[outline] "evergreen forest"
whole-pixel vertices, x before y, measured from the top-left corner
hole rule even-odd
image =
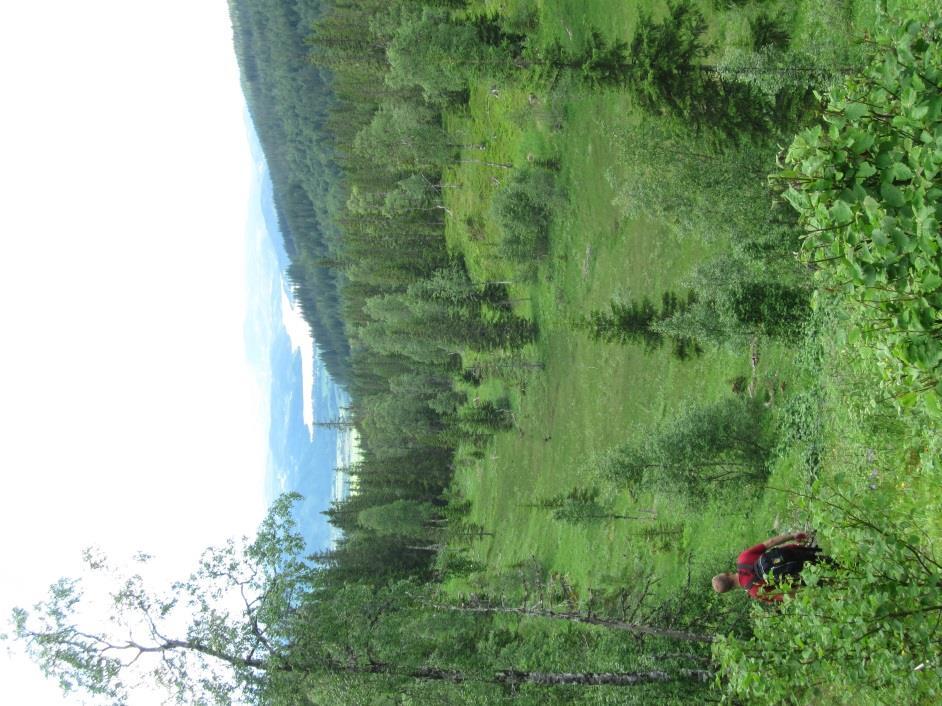
[[[304,558],[284,496],[252,541],[209,550],[197,572],[160,597],[132,577],[114,597],[148,641],[112,639],[76,627],[70,617],[81,591],[64,579],[37,608],[15,613],[15,633],[61,685],[125,704],[127,666],[151,651],[160,656],[152,674],[183,703],[382,706],[466,704],[935,704],[942,695],[942,7],[919,0],[229,0],[235,47],[249,109],[269,163],[294,291],[331,375],[350,392],[349,422],[359,433],[362,455],[350,469],[354,491],[326,513],[343,538],[330,550]],[[711,576],[736,569],[737,554],[769,536],[805,532],[835,561],[805,569],[804,586],[772,604],[710,589]],[[191,620],[182,637],[171,636],[160,621],[185,608]],[[229,591],[239,606],[229,614],[212,605]]]

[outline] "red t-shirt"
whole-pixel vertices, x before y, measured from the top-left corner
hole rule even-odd
[[[738,569],[738,580],[741,586],[746,589],[750,596],[756,599],[768,602],[783,601],[783,593],[767,593],[763,590],[766,586],[765,582],[757,577],[753,570],[745,568],[742,565],[752,565],[756,563],[762,553],[766,551],[766,546],[760,543],[742,552],[737,559]],[[752,582],[751,588],[748,586]]]

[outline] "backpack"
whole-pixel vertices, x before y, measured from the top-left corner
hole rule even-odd
[[[751,571],[753,576],[745,588],[750,589],[756,582],[761,581],[768,583],[797,583],[800,579],[800,574],[806,562],[814,562],[820,549],[795,545],[787,545],[769,549],[762,553],[754,564],[739,564],[738,569]]]

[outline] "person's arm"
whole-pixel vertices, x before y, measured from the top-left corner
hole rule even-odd
[[[768,549],[790,541],[803,541],[807,538],[807,534],[803,532],[791,532],[772,537],[764,541],[762,544]]]

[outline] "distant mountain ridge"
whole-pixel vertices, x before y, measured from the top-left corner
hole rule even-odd
[[[291,258],[291,273],[295,288],[295,304],[311,327],[320,353],[334,380],[349,385],[351,352],[341,311],[340,291],[345,277],[340,270],[324,265],[340,257],[339,234],[329,214],[342,212],[345,200],[331,142],[324,127],[328,108],[334,100],[325,75],[309,61],[306,41],[313,24],[323,9],[321,0],[258,2],[254,0],[229,0],[234,47],[240,68],[243,93],[266,158],[275,192],[272,210],[276,213],[281,235],[281,246]]]
[[[331,428],[315,427],[312,435],[304,420],[302,358],[283,328],[277,335],[271,350],[272,381],[270,415],[269,460],[266,478],[266,501],[270,503],[283,492],[300,492],[304,498],[296,507],[296,518],[311,550],[322,549],[329,545],[333,536],[324,516],[320,514],[334,498],[335,470],[339,464],[338,453],[341,449],[340,431]],[[329,377],[320,359],[315,357],[313,392],[313,404],[316,422],[337,419],[347,400],[346,395]]]
[[[251,145],[257,168],[250,224],[255,237],[251,238],[250,275],[257,297],[246,325],[246,337],[252,340],[248,347],[257,351],[256,363],[267,380],[270,392],[269,417],[269,452],[265,483],[266,502],[270,503],[283,492],[299,492],[304,498],[295,508],[295,517],[311,551],[326,549],[336,538],[336,532],[321,513],[347,492],[347,484],[337,477],[335,469],[348,464],[351,445],[345,431],[327,427],[310,426],[305,419],[305,385],[304,356],[299,346],[308,345],[314,350],[309,392],[315,423],[338,420],[349,400],[345,391],[332,379],[312,340],[293,340],[285,324],[286,319],[297,315],[284,309],[295,306],[285,272],[290,263],[278,219],[268,166],[250,120],[247,116]]]

